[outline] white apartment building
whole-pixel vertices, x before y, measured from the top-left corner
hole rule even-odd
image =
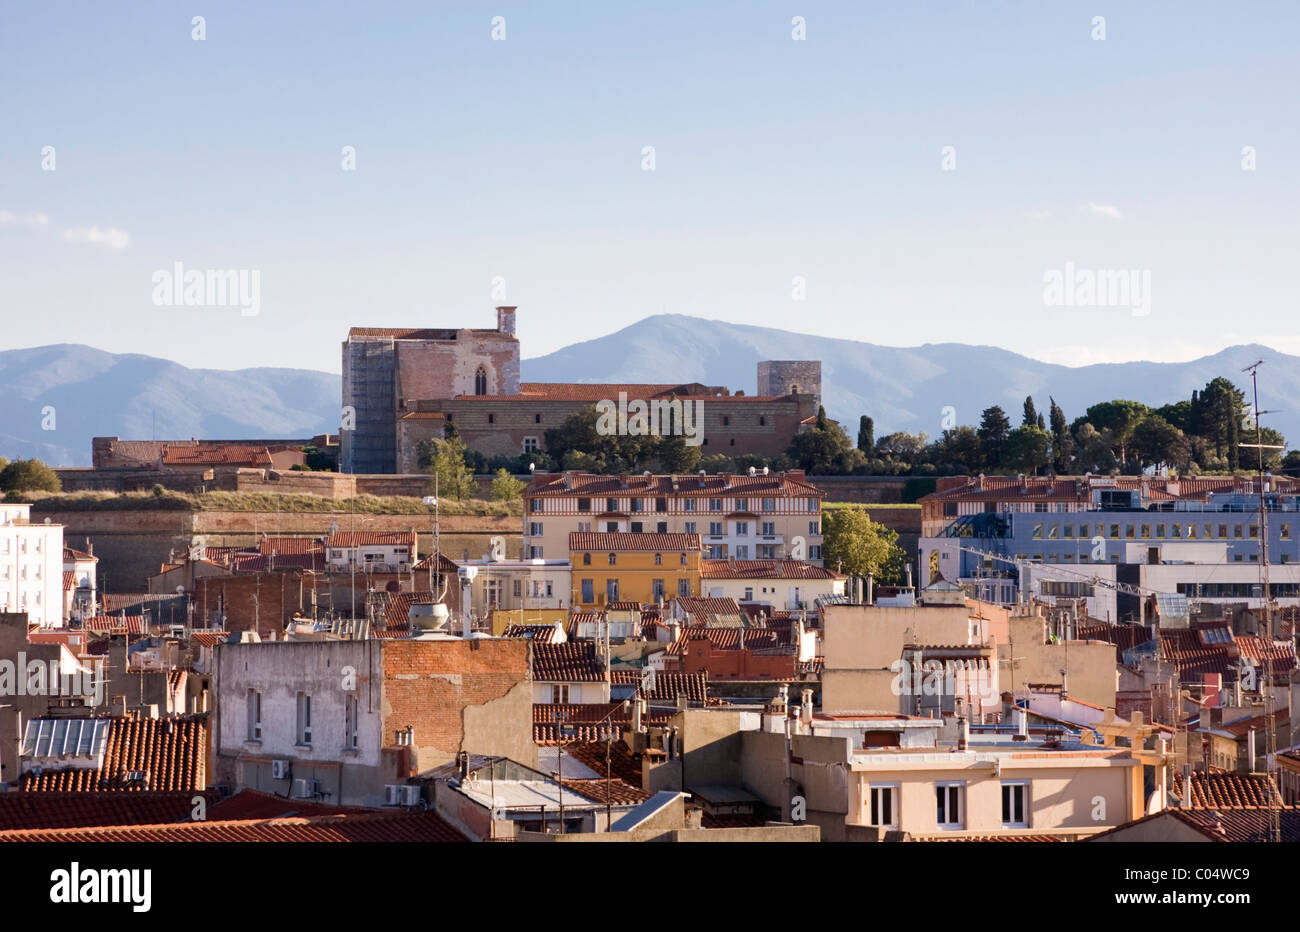
[[[64,621],[63,580],[63,526],[43,523],[32,524],[30,519],[31,505],[2,503],[0,507],[0,611],[27,613],[30,621],[39,623],[42,627],[61,627]]]

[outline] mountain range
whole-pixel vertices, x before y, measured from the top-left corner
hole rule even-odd
[[[648,317],[614,333],[521,362],[523,381],[655,383],[698,382],[754,393],[759,360],[821,359],[825,409],[855,438],[860,414],[873,416],[877,438],[897,429],[939,435],[946,407],[953,407],[956,423],[977,424],[982,409],[997,403],[1017,425],[1025,396],[1032,395],[1039,410],[1046,413],[1051,395],[1071,421],[1095,402],[1124,397],[1156,406],[1186,398],[1216,376],[1226,376],[1249,394],[1249,378],[1240,370],[1259,360],[1264,422],[1300,446],[1300,359],[1259,345],[1233,346],[1209,356],[1182,363],[1136,362],[1069,367],[1042,362],[995,347],[945,343],[900,348],[670,314]],[[131,438],[291,438],[338,431],[340,376],[311,370],[268,368],[233,370],[190,369],[166,360],[135,354],[112,354],[81,345],[64,344],[0,352],[0,454],[9,458],[35,456],[57,465],[89,465],[92,436]],[[42,430],[46,406],[54,407],[54,430]]]

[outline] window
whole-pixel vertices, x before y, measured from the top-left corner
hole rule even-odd
[[[723,522],[710,522],[709,527],[709,536],[724,536],[723,526]]]
[[[652,600],[656,602],[662,601],[665,597],[665,588],[663,578],[652,579]]]
[[[689,580],[681,577],[678,581],[678,595],[681,597],[689,597],[690,593],[690,589]]]
[[[697,526],[696,522],[685,522],[684,525],[685,533],[689,534],[693,534],[697,533]]]
[[[494,417],[494,413],[489,413],[487,416],[487,420],[488,424],[495,424]]]
[[[775,498],[762,498],[762,510],[765,512],[770,512],[775,510]]]
[[[1280,538],[1283,540],[1289,540],[1291,536],[1289,523],[1282,523],[1280,526]]]
[[[898,789],[897,785],[876,785],[870,787],[869,793],[870,803],[870,811],[869,824],[873,826],[892,828],[897,828],[897,797]]]
[[[356,750],[359,745],[358,723],[359,713],[359,705],[357,697],[348,694],[345,698],[345,721],[344,746],[345,750]]]
[[[772,522],[762,522],[761,527],[761,535],[766,537],[775,536],[775,522]]]
[[[487,394],[487,375],[485,367],[481,365],[476,369],[474,394],[480,396]]]
[[[939,828],[950,829],[959,829],[963,827],[963,807],[964,783],[941,783],[936,785],[937,821]]]
[[[748,529],[749,523],[746,521],[737,521],[735,524],[735,532],[736,536],[748,536]]]
[[[1135,525],[1129,524],[1125,526],[1125,539],[1135,539]]]
[[[744,592],[743,601],[753,601],[753,586],[748,586],[744,588]]]
[[[718,498],[710,498],[709,503],[710,511],[717,512],[722,511],[722,499]]]
[[[1117,523],[1111,523],[1109,530],[1110,530],[1109,537],[1113,539],[1118,539],[1120,536],[1120,525]]]
[[[613,498],[606,498],[606,512],[614,512],[618,511],[617,500]]]
[[[578,498],[577,503],[577,508],[580,513],[587,513],[591,511],[591,498]]]
[[[822,559],[822,549],[820,545],[811,545],[809,548],[809,559],[816,561]]]
[[[1243,539],[1243,524],[1234,524],[1234,539]]]
[[[683,511],[689,513],[694,513],[696,510],[696,500],[692,498],[687,498],[683,500],[682,499]]]
[[[688,562],[688,556],[686,552],[682,552],[680,555],[680,565],[686,566]]]
[[[749,559],[749,549],[748,545],[738,545],[736,549],[736,559]]]
[[[1059,525],[1054,523],[1048,526],[1048,539],[1054,540],[1058,538]]]
[[[643,500],[639,498],[633,498],[630,500],[631,512],[635,513],[639,513],[643,511]]]
[[[542,500],[534,498],[531,502],[531,511],[534,513],[542,513],[544,510],[544,504]]]
[[[1002,823],[1003,827],[1012,828],[1028,828],[1027,805],[1028,784],[1023,783],[1003,783],[1001,787]]]
[[[517,578],[513,580],[513,596],[517,598],[522,597],[522,581]]]
[[[615,602],[619,600],[619,581],[616,579],[607,579],[606,584],[607,589],[606,594],[607,602]]]
[[[812,536],[820,536],[820,521],[811,521],[809,524],[809,534]]]
[[[535,415],[535,424],[542,424],[542,415],[539,413]]]
[[[616,554],[612,552],[608,554],[608,565],[612,566],[616,565]]]
[[[655,500],[655,512],[664,512],[668,511],[668,507],[667,498],[663,497],[657,497]]]
[[[724,426],[728,426],[729,424],[729,416],[724,415],[722,420]]]
[[[539,448],[538,438],[534,436],[528,436],[523,439],[523,449],[525,453],[531,453],[537,451]]]
[[[606,532],[611,533],[615,533],[619,531],[619,527],[618,522],[611,521],[606,523]]]
[[[658,533],[663,534],[668,532],[668,526],[667,522],[661,521],[656,523],[656,529]]]
[[[632,533],[641,533],[643,530],[643,522],[630,522],[630,529]]]
[[[583,558],[582,563],[585,567],[591,565],[591,554],[588,552],[583,554]]]
[[[590,604],[594,602],[594,590],[593,579],[581,579],[581,602],[584,604]]]
[[[247,692],[247,741],[260,741],[262,736],[261,703],[261,691],[249,688]]]
[[[311,746],[311,694],[299,691],[297,695],[297,744],[301,746]]]
[[[662,553],[654,553],[654,565],[658,566],[662,564]]]
[[[1032,539],[1042,539],[1043,533],[1043,524],[1034,524],[1032,531]]]
[[[736,510],[743,512],[748,510],[748,503],[747,498],[738,498],[736,501]]]
[[[569,684],[552,684],[551,699],[552,704],[569,704]]]
[[[764,426],[766,425],[766,421],[765,416],[760,416],[759,419],[759,424],[760,426]]]
[[[530,532],[529,536],[543,536],[543,524],[539,522],[530,522]]]

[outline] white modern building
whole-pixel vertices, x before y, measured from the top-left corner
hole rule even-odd
[[[53,524],[31,523],[31,505],[4,503],[0,505],[0,610],[8,612],[27,612],[30,621],[38,623],[43,627],[61,627],[64,621],[63,582],[63,526]]]

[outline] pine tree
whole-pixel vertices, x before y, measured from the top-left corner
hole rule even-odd
[[[1031,396],[1027,396],[1024,402],[1022,426],[1036,426],[1039,420],[1033,400]]]

